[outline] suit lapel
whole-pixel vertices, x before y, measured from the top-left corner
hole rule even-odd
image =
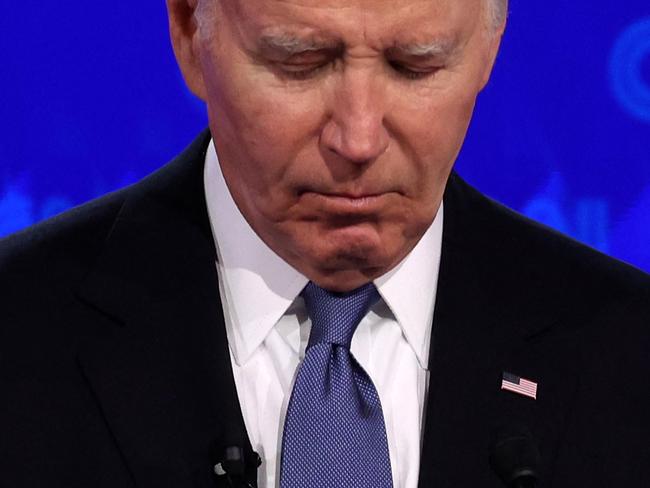
[[[234,384],[219,294],[214,247],[204,200],[202,170],[209,134],[205,133],[182,156],[132,188],[119,214],[102,253],[78,292],[91,328],[79,355],[80,365],[99,403],[111,431],[138,486],[209,486],[216,453],[226,446],[237,445],[250,449]]]
[[[549,354],[557,354],[563,341],[554,339],[551,326],[557,322],[542,296],[548,298],[555,293],[535,289],[533,284],[541,281],[527,261],[526,251],[508,243],[511,234],[517,236],[517,230],[504,225],[503,209],[476,192],[452,173],[445,195],[445,209],[442,254],[429,360],[430,375],[419,483],[423,487],[488,486],[501,487],[501,483],[491,472],[488,461],[491,433],[500,425],[519,422],[531,429],[540,446],[545,463],[544,469],[549,472],[576,384],[576,376],[566,372],[576,370],[549,360]],[[538,382],[538,399],[534,400],[501,390],[501,378],[504,371]]]

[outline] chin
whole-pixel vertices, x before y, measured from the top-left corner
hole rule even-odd
[[[361,270],[341,270],[327,273],[316,273],[311,276],[308,276],[310,280],[319,286],[328,290],[336,292],[343,293],[351,291],[362,286],[378,277],[381,273],[364,272]]]
[[[405,257],[418,239],[408,239],[403,226],[387,225],[379,225],[375,222],[368,222],[346,225],[330,222],[311,222],[308,226],[291,226],[282,238],[276,240],[276,248],[281,256],[295,268],[315,283],[324,288],[340,292],[349,291],[363,285],[388,272]]]
[[[309,260],[313,264],[306,266],[306,275],[319,286],[335,291],[343,292],[355,289],[384,274],[400,261],[400,254],[391,252],[388,246],[379,241],[371,240],[356,239],[351,241],[337,240],[335,245],[322,246],[322,241]]]
[[[386,254],[390,247],[383,236],[371,225],[356,225],[325,232],[314,244],[323,251],[315,253],[322,255],[324,263],[330,262],[333,267],[340,269],[374,268],[385,266],[387,259]]]

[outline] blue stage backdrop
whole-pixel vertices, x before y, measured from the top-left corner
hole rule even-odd
[[[575,0],[563,2],[512,1],[509,26],[491,83],[479,99],[476,115],[457,166],[460,174],[489,195],[526,214],[607,253],[650,271],[650,3],[646,0],[628,0],[614,5],[603,0]],[[178,72],[169,43],[164,1],[101,2],[21,0],[4,9],[0,21],[0,42],[3,66],[0,75],[0,105],[3,125],[0,140],[0,235],[5,235],[106,192],[135,181],[160,166],[183,148],[206,124],[205,108],[188,93]]]

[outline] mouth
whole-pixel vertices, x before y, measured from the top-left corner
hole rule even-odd
[[[376,199],[382,196],[382,193],[355,194],[341,193],[320,193],[320,195],[326,198],[337,200],[353,202],[362,203],[366,201],[371,201],[372,199]]]
[[[365,215],[371,215],[379,213],[386,205],[391,192],[355,194],[349,193],[331,193],[311,191],[307,191],[302,194],[302,198],[315,206],[321,211],[334,216],[354,216],[359,217]]]

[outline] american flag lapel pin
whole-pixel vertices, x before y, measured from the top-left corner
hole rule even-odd
[[[537,383],[508,372],[503,372],[501,388],[502,390],[506,390],[525,396],[536,399],[537,393]]]

